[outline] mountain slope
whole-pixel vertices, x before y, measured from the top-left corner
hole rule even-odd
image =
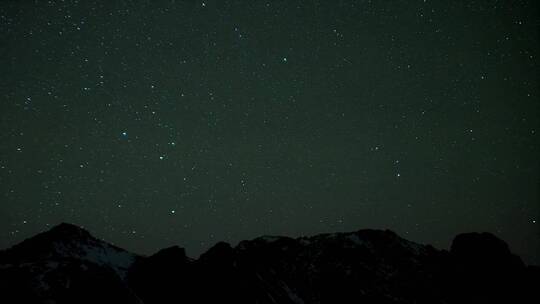
[[[6,297],[15,303],[42,303],[67,302],[76,297],[78,303],[95,303],[104,299],[122,302],[139,303],[138,299],[127,285],[125,279],[128,271],[138,256],[93,237],[85,230],[76,226],[63,223],[46,232],[37,235],[9,249],[0,252],[0,289],[2,296]]]
[[[196,260],[187,257],[183,248],[177,247],[166,248],[149,257],[138,256],[97,239],[81,228],[67,224],[62,224],[0,253],[0,291],[7,303],[256,303],[281,303],[285,304],[318,303],[523,303],[538,296],[537,286],[540,281],[539,267],[525,266],[520,258],[512,254],[503,241],[488,233],[469,233],[456,236],[450,251],[442,250],[408,241],[387,230],[360,230],[355,232],[326,234],[296,238],[268,236],[240,242],[235,248],[221,241]]]

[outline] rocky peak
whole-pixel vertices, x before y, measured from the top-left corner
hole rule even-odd
[[[46,260],[59,262],[67,259],[72,260],[74,259],[99,265],[108,267],[114,270],[120,277],[124,278],[128,269],[138,256],[128,252],[104,241],[94,237],[86,230],[78,226],[66,223],[62,223],[46,231],[41,233],[24,241],[17,245],[0,253],[0,263],[10,264],[31,263]]]

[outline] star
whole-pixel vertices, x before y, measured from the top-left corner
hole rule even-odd
[[[224,232],[236,240],[270,231],[333,231],[338,226],[349,229],[362,222],[383,225],[404,206],[410,211],[388,228],[406,231],[418,239],[446,240],[446,236],[417,231],[414,222],[428,228],[433,215],[439,216],[436,224],[467,227],[469,218],[456,218],[472,200],[479,205],[471,216],[479,230],[497,229],[505,220],[499,215],[519,213],[523,220],[505,228],[511,244],[522,252],[534,251],[531,240],[537,240],[536,192],[529,181],[534,180],[539,127],[534,111],[538,97],[534,68],[540,60],[535,51],[534,17],[525,13],[532,5],[523,0],[507,16],[511,22],[493,27],[481,21],[501,11],[474,2],[475,18],[463,19],[466,13],[441,0],[415,12],[421,21],[396,33],[370,17],[377,10],[382,18],[408,18],[408,14],[374,1],[347,1],[302,9],[290,1],[248,1],[244,6],[222,5],[214,10],[214,2],[193,2],[192,11],[164,3],[145,13],[156,23],[151,30],[126,25],[139,22],[132,0],[116,4],[109,1],[89,19],[74,13],[80,5],[54,1],[42,8],[48,17],[38,34],[35,22],[15,22],[6,16],[6,29],[24,34],[5,36],[10,66],[28,65],[36,68],[6,71],[15,80],[11,86],[0,86],[0,95],[5,99],[2,140],[0,144],[0,193],[6,221],[0,221],[4,233],[24,226],[26,237],[48,222],[54,226],[59,219],[87,224],[103,235],[115,228],[111,241],[133,239],[125,244],[149,252],[159,249],[177,228],[187,227],[194,235],[179,244],[201,254],[199,242],[229,222]],[[359,18],[339,18],[323,25],[313,21],[313,16],[329,17],[344,7]],[[416,33],[434,34],[431,45],[438,50],[417,58],[424,50],[425,38]],[[520,193],[520,205],[500,200],[510,188]],[[149,225],[156,226],[155,241],[138,244]],[[373,33],[377,43],[372,43],[353,29],[362,28]],[[470,32],[467,39],[449,39],[461,35],[463,26],[479,30]],[[322,202],[332,201],[336,211],[331,218]],[[91,22],[94,18],[107,21],[106,29]],[[515,100],[516,111],[507,111],[507,100]],[[198,26],[207,20],[215,21],[213,27]],[[159,38],[157,28],[167,28],[167,34]],[[294,25],[287,17],[286,11],[294,12]],[[253,27],[249,20],[261,20],[261,26]],[[451,16],[443,19],[437,12],[445,11]],[[423,186],[407,192],[409,184]],[[265,36],[272,41],[249,41]],[[464,204],[452,204],[458,195]],[[503,179],[509,187],[496,187]],[[328,229],[317,225],[321,217]],[[198,226],[184,220],[201,220]],[[42,43],[57,39],[55,46]],[[370,204],[384,206],[372,211]],[[10,245],[0,238],[0,247]],[[463,50],[456,58],[452,50]],[[301,205],[311,212],[303,215]],[[440,212],[421,212],[427,208]],[[51,64],[61,59],[62,65]]]

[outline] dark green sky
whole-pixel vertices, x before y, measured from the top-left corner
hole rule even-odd
[[[388,228],[411,240],[446,248],[454,234],[470,231],[490,231],[508,241],[513,249],[529,262],[540,263],[539,192],[539,25],[537,1],[168,1],[2,1],[0,3],[0,247],[6,247],[62,221],[83,225],[96,235],[138,253],[150,253],[175,243],[185,247],[193,257],[221,239],[232,243],[264,234],[300,235],[367,228]]]

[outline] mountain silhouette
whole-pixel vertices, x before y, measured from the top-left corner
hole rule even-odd
[[[2,303],[275,303],[281,304],[318,303],[526,303],[539,301],[540,267],[525,265],[519,257],[511,253],[506,243],[490,233],[467,233],[456,236],[449,251],[411,242],[388,230],[362,230],[346,233],[321,234],[309,237],[294,238],[275,236],[266,236],[240,242],[235,248],[221,241],[197,259],[188,258],[184,249],[176,246],[164,249],[150,256],[143,256],[131,253],[94,237],[87,231],[75,225],[64,223],[0,252],[0,298]]]

